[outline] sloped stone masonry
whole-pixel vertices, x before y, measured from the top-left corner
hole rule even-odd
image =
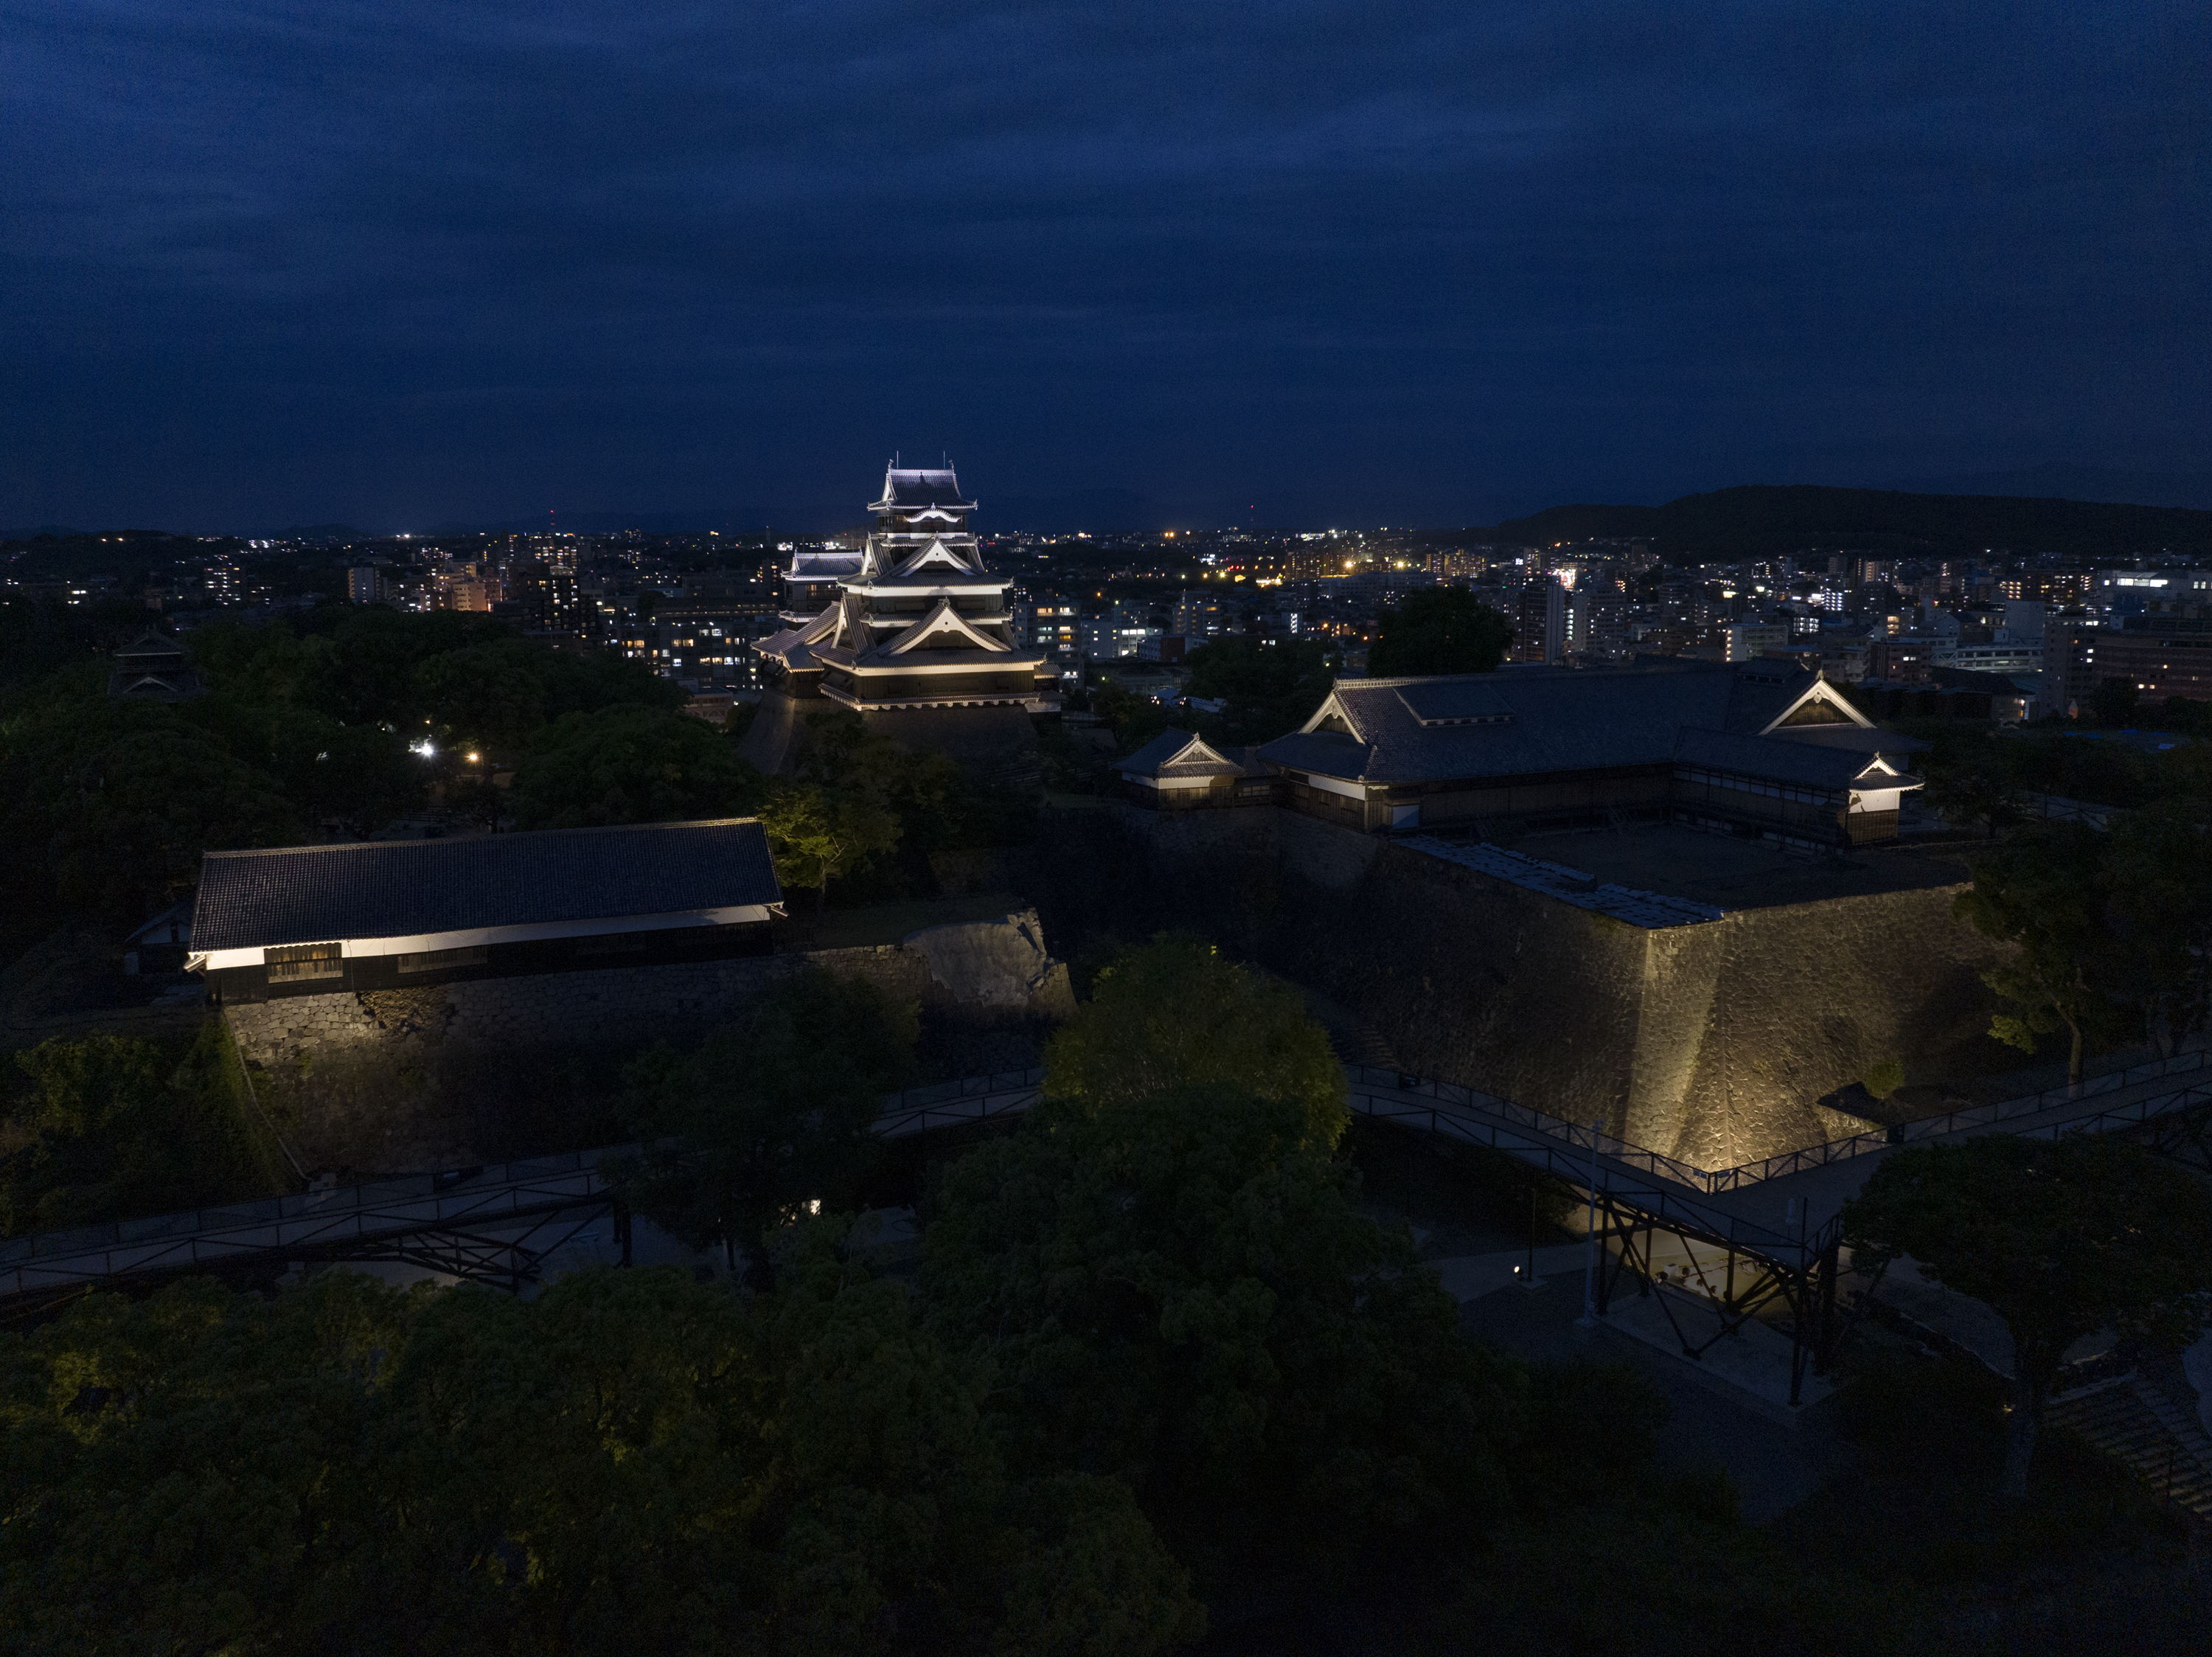
[[[2003,951],[1950,914],[1958,884],[1732,911],[1721,920],[1662,929],[1635,926],[1443,860],[1277,808],[1162,814],[1120,806],[1047,813],[1026,886],[1066,948],[1107,930],[1131,942],[1165,928],[1188,927],[1339,1001],[1380,1033],[1409,1070],[1498,1093],[1707,1167],[1739,1165],[1860,1130],[1867,1124],[1816,1102],[1886,1058],[1900,1060],[1912,1082],[1969,1076],[2003,1066],[2004,1051],[1985,1036],[1993,998],[1978,977]]]

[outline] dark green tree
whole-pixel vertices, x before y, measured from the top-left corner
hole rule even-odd
[[[896,846],[902,829],[891,809],[864,790],[833,790],[817,783],[779,782],[770,785],[758,809],[775,862],[779,880],[786,887],[815,887],[817,911],[825,906],[829,882],[861,869]]]
[[[2047,821],[2031,825],[1975,860],[1973,885],[1957,898],[1954,911],[1988,936],[2018,947],[2012,959],[1984,972],[1984,981],[2019,1010],[1994,1016],[1990,1034],[2032,1054],[2038,1038],[2063,1026],[2069,1036],[2069,1080],[2077,1085],[2081,1079],[2085,1036],[2111,1014],[2117,961],[2105,905],[2106,840],[2096,831],[2077,821]]]
[[[2090,696],[2089,704],[2098,723],[2106,728],[2119,728],[2132,727],[2137,722],[2140,708],[2140,691],[2136,683],[2126,679],[2106,679],[2100,682]]]
[[[2114,935],[2115,991],[2139,1010],[2146,1036],[2172,1053],[2185,1039],[2204,1028],[2212,1009],[2212,846],[2201,804],[2171,801],[2118,815],[2111,826],[2106,851],[2107,921]]]
[[[1446,586],[1409,593],[1382,613],[1378,635],[1369,651],[1368,671],[1376,677],[1487,673],[1497,669],[1514,637],[1504,616],[1481,603],[1470,590]]]
[[[399,1293],[341,1269],[270,1300],[189,1282],[140,1301],[98,1295],[49,1324],[0,1336],[0,1646],[11,1650],[518,1654],[798,1654],[1155,1652],[1189,1641],[1203,1624],[1185,1580],[1116,1480],[1008,1478],[979,1408],[985,1377],[929,1337],[904,1287],[878,1280],[826,1221],[794,1240],[785,1293],[746,1301],[673,1268],[571,1273],[528,1302],[476,1288]]]
[[[711,725],[698,719],[649,707],[619,704],[592,714],[569,714],[543,728],[516,771],[511,800],[517,826],[530,829],[714,819],[747,814],[762,798],[762,780]]]
[[[1926,781],[1920,798],[1947,820],[1966,827],[1984,827],[1994,840],[2002,830],[2018,820],[2020,811],[2019,789],[2002,758],[1984,746],[1945,752],[1942,747],[1929,756],[1923,768]]]
[[[1862,1272],[1906,1254],[1938,1282],[1987,1305],[2003,1319],[2014,1343],[2013,1389],[2002,1491],[2024,1498],[2038,1427],[2064,1352],[2077,1341],[2104,1328],[2172,1350],[2191,1343],[2212,1312],[2212,1197],[2191,1174],[2125,1141],[2085,1135],[2040,1141],[1994,1134],[1955,1145],[1917,1145],[1889,1152],[1843,1214],[1844,1240]]]
[[[636,1133],[647,1148],[617,1170],[633,1205],[698,1248],[718,1243],[761,1264],[769,1232],[805,1214],[840,1209],[852,1200],[878,1149],[872,1128],[884,1097],[909,1080],[918,1027],[916,1008],[893,1001],[872,984],[810,967],[782,978],[689,1055],[660,1045],[636,1063],[630,1076]]]
[[[117,919],[137,917],[196,882],[204,851],[295,844],[307,838],[307,828],[273,778],[236,758],[216,741],[150,710],[134,710],[124,730],[109,741],[88,744],[40,789],[52,829],[46,848],[56,892],[71,905]]]
[[[12,1234],[129,1218],[268,1194],[286,1185],[279,1151],[247,1113],[236,1055],[225,1025],[212,1020],[192,1039],[162,1043],[107,1036],[46,1041],[13,1055],[18,1083],[0,1118],[0,1234]]]
[[[1158,1530],[1212,1589],[1297,1576],[1337,1581],[1386,1556],[1423,1557],[1497,1516],[1507,1503],[1504,1454],[1516,1433],[1517,1395],[1509,1368],[1464,1339],[1453,1301],[1417,1264],[1408,1234],[1386,1231],[1358,1212],[1356,1184],[1297,1098],[1267,1099],[1218,1084],[1172,1089],[1134,1099],[1048,1100],[1011,1138],[982,1147],[949,1169],[925,1239],[925,1285],[933,1326],[946,1343],[994,1367],[1002,1432],[1017,1471],[1060,1467],[1111,1470],[1127,1478]]]
[[[1222,956],[1216,947],[1192,935],[1164,934],[1109,962],[1095,975],[1090,998],[1056,1034],[1048,1047],[1046,1092],[1048,1097],[1093,1106],[1140,1100],[1172,1089],[1214,1083],[1294,1105],[1304,1113],[1313,1143],[1332,1148],[1348,1124],[1346,1078],[1323,1029],[1311,1019],[1295,989]]]
[[[1208,739],[1238,745],[1260,744],[1296,729],[1319,707],[1334,684],[1334,665],[1328,649],[1314,639],[1261,640],[1229,637],[1206,644],[1190,654],[1190,695],[1228,703],[1219,714],[1205,717],[1200,729]]]
[[[1175,714],[1164,704],[1155,698],[1109,683],[1095,685],[1089,692],[1090,709],[1111,727],[1119,752],[1130,753],[1164,732],[1175,722]]]
[[[398,734],[375,724],[347,725],[304,708],[281,705],[268,711],[259,722],[261,746],[250,751],[302,819],[314,824],[334,822],[357,838],[366,839],[391,821],[420,809],[426,799],[434,768],[422,755],[412,752]]]
[[[544,667],[552,653],[534,649],[519,638],[507,638],[434,655],[422,663],[417,674],[422,701],[436,729],[447,740],[473,745],[506,757],[516,755],[546,722],[547,693]]]

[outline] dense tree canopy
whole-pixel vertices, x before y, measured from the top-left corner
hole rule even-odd
[[[798,1240],[782,1292],[747,1303],[671,1268],[573,1274],[528,1302],[477,1289],[404,1295],[341,1270],[270,1302],[188,1282],[139,1304],[102,1295],[29,1335],[1,1337],[0,1640],[16,1650],[380,1653],[1149,1653],[1186,1642],[1203,1623],[1183,1576],[1117,1483],[1075,1476],[1012,1479],[981,1422],[981,1376],[919,1329],[905,1290],[871,1278],[827,1227]]]
[[[2069,1080],[2081,1081],[2086,1039],[2110,1011],[2116,956],[2106,917],[2104,863],[2108,846],[2101,833],[2077,821],[2048,821],[2030,825],[1975,861],[1973,885],[1956,899],[1955,911],[1988,936],[2018,946],[2014,957],[1983,974],[1989,984],[2019,1010],[1995,1017],[1990,1034],[2031,1054],[2039,1036],[2064,1027],[2069,1035]]]
[[[276,1148],[251,1118],[237,1057],[224,1024],[211,1020],[191,1039],[162,1042],[107,1036],[51,1040],[16,1051],[7,1096],[0,1101],[0,1235],[47,1230],[179,1209],[267,1194],[283,1179]]]
[[[2014,1402],[2009,1420],[2004,1488],[2010,1496],[2025,1496],[2037,1424],[2066,1349],[2081,1338],[2107,1327],[2174,1350],[2192,1342],[2212,1312],[2212,1199],[2199,1179],[2138,1146],[2104,1136],[2036,1140],[1996,1134],[1954,1145],[1917,1145],[1890,1152],[1844,1213],[1844,1240],[1862,1272],[1906,1254],[1937,1281],[1991,1307],[2004,1320],[2014,1343]]]
[[[784,977],[688,1055],[660,1043],[634,1063],[629,1080],[642,1156],[616,1169],[634,1206],[698,1248],[718,1244],[758,1257],[769,1233],[806,1209],[836,1210],[850,1205],[878,1148],[871,1128],[883,1096],[911,1081],[917,1009],[895,1002],[869,981],[807,968]]]
[[[647,705],[618,704],[590,713],[570,713],[540,730],[518,767],[512,791],[516,825],[526,830],[724,818],[750,814],[763,796],[763,781],[716,728],[703,721]]]
[[[1169,934],[1121,954],[1098,970],[1090,998],[1054,1037],[1048,1051],[1046,1092],[1052,1098],[1098,1106],[1142,1100],[1170,1089],[1218,1084],[1297,1106],[1310,1142],[1324,1150],[1334,1147],[1348,1122],[1346,1079],[1324,1031],[1312,1020],[1296,990],[1222,956],[1216,947],[1194,935]]]
[[[1002,1380],[997,1398],[1017,1467],[1081,1466],[1124,1477],[1170,1544],[1210,1582],[1255,1573],[1347,1573],[1387,1552],[1412,1553],[1503,1509],[1509,1502],[1501,1459],[1517,1395],[1509,1370],[1460,1336],[1455,1304],[1415,1264],[1409,1236],[1384,1230],[1358,1212],[1355,1183],[1300,1102],[1217,1085],[1045,1106],[1016,1136],[966,1157],[950,1172],[927,1231],[926,1283],[934,1327],[951,1346],[990,1358]]]
[[[1228,637],[1210,642],[1190,654],[1190,696],[1228,704],[1219,713],[1203,716],[1199,729],[1207,739],[1240,746],[1265,742],[1297,728],[1321,704],[1334,683],[1334,663],[1330,652],[1320,640]]]
[[[2142,1033],[2174,1051],[2185,1039],[2204,1029],[2212,1013],[2212,842],[2201,807],[2170,801],[2125,814],[2112,824],[2104,850],[2106,923],[2113,935],[2112,992],[2135,1009]]]
[[[105,923],[135,919],[196,879],[203,851],[301,842],[329,832],[365,836],[423,806],[434,787],[481,792],[489,772],[538,741],[549,754],[574,742],[573,725],[550,736],[547,722],[628,710],[617,723],[635,744],[653,716],[672,718],[685,693],[641,664],[605,652],[562,653],[525,641],[487,615],[330,606],[293,624],[210,621],[184,640],[205,694],[175,704],[118,704],[106,694],[106,663],[88,653],[30,680],[11,675],[0,712],[0,819],[15,854],[0,877],[18,914],[96,913]],[[544,786],[548,820],[636,820],[639,814],[687,815],[701,799],[731,799],[732,755],[684,752],[676,779],[617,776],[619,764],[581,765],[570,752],[538,767],[567,774]],[[471,750],[483,763],[457,769],[454,756]]]
[[[1369,651],[1368,671],[1376,677],[1486,673],[1497,669],[1514,635],[1504,616],[1480,602],[1471,591],[1454,586],[1411,591],[1382,612],[1377,637]]]

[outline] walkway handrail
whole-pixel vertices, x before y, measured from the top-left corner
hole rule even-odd
[[[1882,1149],[1898,1143],[1929,1139],[2013,1120],[2168,1076],[2202,1073],[2212,1065],[2212,1051],[2199,1050],[2090,1078],[2078,1086],[2063,1086],[2003,1101],[1961,1110],[1794,1151],[1739,1167],[1710,1172],[1712,1190],[1730,1189]],[[2203,1096],[2192,1086],[2051,1127],[2051,1131],[2100,1130],[2108,1121],[2138,1121],[2203,1101]]]
[[[1354,1091],[1428,1098],[1448,1109],[1487,1114],[1586,1154],[1593,1148],[1613,1161],[1711,1196],[1907,1143],[2007,1123],[2171,1076],[2201,1075],[2212,1069],[2212,1050],[2200,1050],[2136,1065],[2068,1086],[1811,1146],[1746,1165],[1709,1170],[1560,1118],[1465,1087],[1364,1066],[1346,1067]],[[2033,1136],[2054,1137],[2062,1133],[2095,1132],[2212,1102],[2212,1078],[2087,1116],[2026,1129]]]
[[[1710,1174],[1706,1170],[1561,1118],[1476,1089],[1367,1066],[1346,1066],[1347,1076],[1355,1090],[1371,1093],[1378,1091],[1429,1098],[1449,1108],[1492,1115],[1586,1153],[1594,1148],[1601,1154],[1702,1191],[1709,1189]]]
[[[599,1161],[619,1147],[399,1178],[46,1233],[0,1240],[0,1268],[37,1259],[205,1234],[230,1232],[296,1219],[327,1220],[349,1213],[462,1191],[473,1195],[581,1172],[596,1179]]]
[[[307,1234],[380,1235],[542,1206],[586,1202],[605,1197],[603,1161],[637,1148],[617,1146],[376,1181],[0,1240],[0,1298],[21,1290],[46,1263],[130,1252],[140,1263],[193,1258],[201,1245],[219,1255],[278,1251]],[[2041,1112],[2172,1077],[2197,1078],[2183,1086],[2095,1112],[2021,1129],[2035,1136],[2103,1131],[2212,1102],[2212,1050],[2130,1067],[2084,1082],[1808,1148],[1738,1167],[1709,1170],[1474,1088],[1365,1066],[1346,1066],[1347,1079],[1370,1115],[1395,1116],[1417,1100],[1430,1115],[1457,1118],[1477,1142],[1494,1142],[1496,1130],[1533,1137],[1544,1159],[1569,1178],[1595,1152],[1619,1169],[1707,1197],[1908,1142],[2021,1120]],[[1024,1112],[1041,1098],[1044,1071],[1036,1068],[964,1077],[884,1097],[875,1132],[890,1138]],[[255,1246],[239,1236],[262,1228],[276,1228],[270,1243]]]

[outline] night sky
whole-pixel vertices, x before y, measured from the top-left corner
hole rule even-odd
[[[1567,500],[1650,501],[1740,482],[1869,483],[2056,460],[2166,472],[2211,470],[2212,9],[2206,6],[1769,4],[873,4],[260,3],[0,0],[0,523],[257,530],[333,520],[389,531],[564,512],[756,510],[856,520],[890,453],[953,459],[982,501],[1134,489],[1193,523],[1480,522]]]

